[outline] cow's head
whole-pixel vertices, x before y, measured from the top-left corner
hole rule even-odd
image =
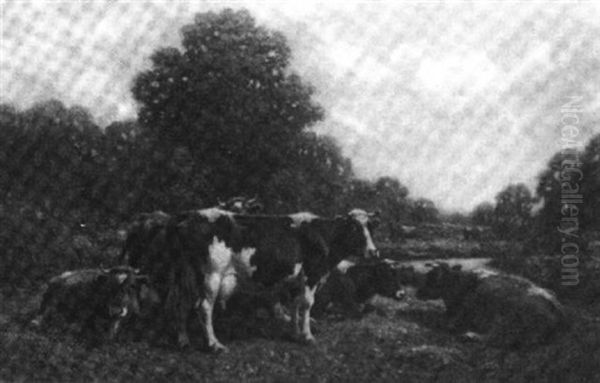
[[[437,299],[441,298],[446,294],[448,289],[456,285],[457,279],[461,270],[461,265],[456,265],[451,267],[446,263],[441,262],[430,265],[426,265],[432,269],[425,275],[425,279],[423,284],[417,291],[416,298],[423,299]]]
[[[377,258],[379,253],[373,241],[372,234],[377,224],[376,213],[369,213],[360,209],[354,209],[345,216],[337,219],[342,221],[342,240],[345,244],[348,257],[357,256],[363,258]]]
[[[138,270],[126,266],[122,266],[104,270],[103,274],[98,277],[101,284],[106,287],[106,291],[110,291],[110,295],[106,303],[108,315],[112,323],[110,337],[114,337],[118,328],[118,323],[123,319],[131,315],[139,315],[140,311],[140,306],[147,304],[155,304],[158,300],[158,295],[149,285],[147,276],[143,275],[139,275]]]
[[[398,270],[395,267],[393,263],[386,260],[375,263],[371,265],[373,274],[373,281],[376,288],[376,293],[383,296],[401,300],[405,294],[401,278],[399,278]]]

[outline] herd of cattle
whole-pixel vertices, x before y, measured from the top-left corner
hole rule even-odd
[[[322,315],[334,307],[351,316],[361,315],[365,303],[376,294],[396,299],[404,299],[406,285],[416,287],[418,299],[442,299],[445,304],[448,329],[464,332],[469,337],[510,345],[539,343],[567,325],[563,308],[552,293],[522,278],[488,270],[465,270],[442,263],[428,265],[425,271],[380,257],[372,236],[377,219],[372,214],[356,208],[344,216],[325,218],[306,212],[287,215],[264,215],[255,199],[234,198],[215,207],[169,215],[161,211],[139,215],[130,225],[120,258],[122,265],[108,269],[92,269],[68,271],[50,280],[34,323],[38,327],[53,324],[74,323],[82,333],[114,339],[120,328],[137,321],[153,328],[154,335],[175,331],[178,345],[184,347],[190,344],[189,327],[193,320],[201,324],[210,351],[226,350],[217,337],[213,325],[215,311],[224,310],[233,295],[246,295],[255,305],[267,309],[272,317],[289,322],[294,339],[312,344],[311,316]]]

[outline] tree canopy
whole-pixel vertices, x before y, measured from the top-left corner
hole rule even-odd
[[[310,99],[314,90],[289,69],[291,51],[283,35],[256,25],[255,21],[247,11],[233,11],[228,9],[218,13],[210,12],[196,15],[194,22],[181,28],[183,50],[171,47],[158,50],[151,56],[152,68],[137,75],[132,91],[140,105],[139,116],[140,124],[173,147],[184,146],[198,164],[203,163],[205,176],[212,180],[216,194],[236,192],[261,193],[266,182],[296,160],[295,155],[307,128],[323,118],[323,110]]]

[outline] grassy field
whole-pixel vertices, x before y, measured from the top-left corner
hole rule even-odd
[[[126,334],[116,342],[91,347],[68,333],[41,332],[28,326],[29,314],[36,308],[40,292],[21,291],[2,298],[0,316],[0,381],[14,382],[145,381],[214,381],[218,382],[257,381],[311,381],[477,382],[600,382],[600,325],[588,309],[571,307],[575,325],[550,343],[534,348],[508,351],[462,339],[445,328],[442,303],[437,301],[418,301],[411,293],[403,302],[376,297],[373,303],[377,309],[359,320],[327,318],[314,322],[317,345],[305,346],[289,341],[282,325],[270,319],[221,318],[217,332],[230,351],[217,355],[208,354],[202,347],[202,338],[196,330],[195,343],[190,349],[179,350],[169,345],[149,344],[146,340],[134,340]]]

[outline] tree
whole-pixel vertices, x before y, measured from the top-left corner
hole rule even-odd
[[[531,227],[532,222],[531,211],[534,201],[531,191],[523,183],[508,185],[505,189],[496,195],[496,206],[494,211],[495,219],[494,230],[503,238],[517,237],[523,238]]]
[[[415,223],[434,222],[438,221],[439,217],[439,212],[434,203],[430,200],[423,198],[415,200],[412,204],[412,210],[411,215],[412,219]]]
[[[584,150],[581,156],[581,173],[579,176],[576,169],[570,172],[571,184],[580,184],[583,203],[581,215],[583,229],[590,230],[600,231],[600,134],[592,138]]]
[[[303,83],[298,76],[290,72],[289,65],[291,52],[283,35],[258,26],[248,12],[227,9],[219,13],[210,12],[196,15],[194,23],[182,27],[183,49],[163,48],[151,56],[152,68],[138,75],[132,90],[136,100],[140,103],[139,120],[143,128],[150,131],[170,149],[185,145],[196,164],[203,164],[202,175],[210,179],[218,195],[262,193],[269,179],[290,165],[289,153],[293,151],[306,128],[322,118],[323,110],[310,99],[314,89]]]
[[[494,213],[495,209],[493,204],[488,202],[483,202],[475,207],[471,215],[472,222],[477,225],[491,226],[494,222],[494,218],[495,214]]]

